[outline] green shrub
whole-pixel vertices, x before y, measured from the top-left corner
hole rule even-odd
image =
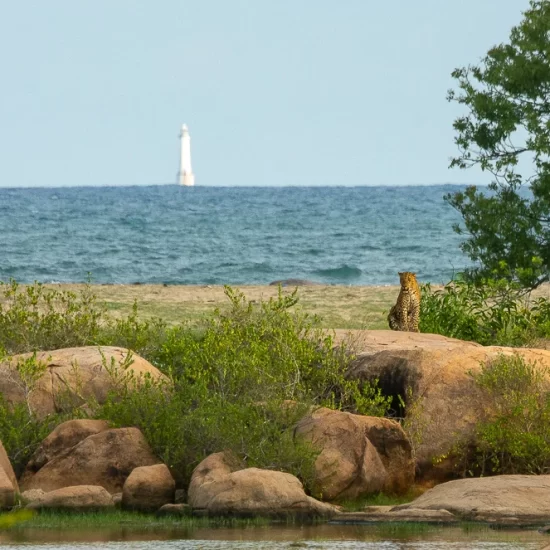
[[[30,351],[47,350],[83,345],[91,345],[97,343],[101,328],[100,322],[104,312],[98,305],[95,296],[88,285],[78,294],[68,291],[61,291],[46,288],[40,282],[22,288],[16,281],[12,280],[8,283],[0,282],[0,348],[11,355]]]
[[[194,467],[209,454],[223,450],[230,450],[249,466],[286,470],[299,476],[307,486],[311,478],[316,452],[308,445],[294,439],[293,430],[296,423],[313,406],[323,405],[382,416],[390,404],[377,387],[344,379],[350,357],[343,349],[335,348],[329,334],[315,327],[316,320],[301,313],[288,311],[297,303],[296,293],[285,296],[280,291],[277,297],[256,305],[246,301],[243,295],[225,287],[231,306],[227,313],[216,312],[199,332],[180,326],[166,330],[164,341],[157,351],[153,362],[171,379],[173,391],[150,380],[137,392],[117,389],[103,406],[97,409],[96,416],[108,419],[116,425],[135,425],[140,427],[155,451],[172,469],[180,482],[187,482]]]
[[[37,419],[24,402],[11,407],[5,402],[4,397],[0,393],[0,439],[14,469],[16,476],[20,476],[33,453],[44,439],[64,418],[57,415],[50,415],[43,420]]]
[[[318,320],[295,309],[298,294],[283,295],[281,288],[277,297],[258,304],[246,301],[244,295],[225,287],[230,306],[226,314],[218,311],[201,326],[192,329],[185,325],[170,327],[160,319],[148,321],[139,319],[137,303],[128,316],[113,320],[99,305],[89,285],[79,294],[48,289],[38,283],[23,288],[13,281],[1,287],[4,297],[0,301],[0,346],[9,354],[84,345],[116,345],[126,347],[143,356],[167,375],[170,384],[155,382],[149,376],[137,383],[126,369],[132,358],[122,365],[104,364],[113,377],[114,387],[105,404],[89,403],[95,417],[108,419],[114,426],[138,426],[159,457],[170,466],[181,484],[187,482],[194,467],[207,455],[222,450],[233,451],[246,465],[285,470],[296,474],[307,484],[311,478],[316,452],[308,444],[295,440],[292,428],[312,407],[325,406],[359,413],[383,416],[389,407],[391,399],[383,396],[377,386],[346,379],[345,374],[353,357],[349,350],[335,347],[330,333],[320,330]],[[70,409],[75,403],[65,402],[67,414],[38,421],[30,408],[28,397],[41,372],[35,356],[20,362],[18,368],[28,402],[12,407],[0,401],[0,434],[18,468],[22,467],[39,442],[55,424],[71,415],[82,416],[82,409]]]
[[[474,474],[547,474],[550,466],[550,409],[549,370],[538,364],[526,361],[522,356],[516,354],[511,356],[500,355],[496,360],[484,364],[479,373],[471,374],[477,387],[481,390],[485,416],[477,421],[471,442],[460,445],[464,470]]]
[[[166,322],[159,318],[155,318],[148,320],[139,319],[139,310],[137,302],[134,302],[131,312],[126,316],[122,318],[113,319],[104,314],[102,321],[102,327],[97,339],[97,343],[103,345],[113,345],[127,348],[139,355],[152,362],[158,362],[156,358],[169,330]]]
[[[47,365],[37,360],[36,353],[25,358],[14,361],[0,353],[0,361],[8,361],[12,362],[13,369],[3,376],[12,377],[12,382],[18,386],[24,397],[24,401],[16,404],[8,404],[0,392],[0,440],[3,444],[17,477],[22,473],[28,461],[38,446],[57,424],[63,421],[66,417],[56,414],[50,415],[43,419],[38,418],[32,408],[30,397],[39,379],[44,373]]]
[[[504,281],[487,280],[482,286],[461,279],[449,282],[442,290],[432,291],[430,284],[423,285],[422,292],[420,328],[421,332],[435,333],[488,345],[526,345],[537,339],[550,337],[550,301],[539,298],[530,306],[527,296],[518,288]]]

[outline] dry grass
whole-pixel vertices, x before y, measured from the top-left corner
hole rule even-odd
[[[134,301],[138,302],[140,315],[144,318],[160,317],[171,323],[175,323],[186,320],[195,322],[212,313],[214,309],[227,307],[228,302],[222,286],[201,285],[92,285],[93,291],[113,316],[124,315],[130,312]],[[363,328],[376,329],[387,328],[386,316],[391,306],[395,301],[399,291],[399,287],[379,286],[335,286],[314,285],[298,287],[299,305],[305,312],[319,316],[325,328]],[[277,286],[239,286],[234,288],[242,291],[248,300],[257,301],[266,300],[277,295]],[[81,284],[51,284],[44,287],[60,290],[78,292],[85,287]],[[295,287],[284,287],[283,293],[291,293]]]
[[[146,284],[122,285],[103,285],[95,284],[92,288],[100,303],[104,304],[113,316],[123,316],[130,312],[135,300],[138,304],[141,318],[161,317],[170,323],[185,321],[194,323],[208,316],[217,308],[223,309],[230,303],[225,296],[223,286],[211,285],[150,285]],[[386,318],[390,308],[394,304],[399,292],[399,286],[355,286],[333,285],[312,285],[298,287],[299,305],[306,313],[320,316],[323,328],[362,329],[388,329]],[[258,302],[276,296],[278,290],[276,286],[236,286],[232,288],[242,291],[247,299]],[[44,287],[59,290],[78,292],[84,288],[84,284],[49,284]],[[550,284],[545,284],[532,293],[532,298],[541,296],[550,299]],[[290,286],[283,288],[283,293],[291,293],[295,288]]]

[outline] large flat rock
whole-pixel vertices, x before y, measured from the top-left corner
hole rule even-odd
[[[463,479],[441,484],[429,490],[409,504],[400,505],[392,508],[391,513],[418,510],[445,510],[464,520],[483,521],[501,524],[540,524],[550,522],[550,475],[531,476],[527,475],[504,475],[492,477]]]

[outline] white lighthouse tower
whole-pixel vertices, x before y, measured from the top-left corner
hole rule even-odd
[[[180,138],[181,143],[180,162],[180,170],[178,174],[178,184],[185,186],[194,186],[194,175],[192,171],[191,164],[190,137],[188,129],[186,124],[183,124],[181,129]]]

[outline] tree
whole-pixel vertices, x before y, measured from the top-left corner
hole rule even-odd
[[[504,278],[530,290],[549,280],[550,266],[550,0],[532,0],[520,24],[512,29],[508,42],[491,48],[479,64],[457,69],[451,74],[458,81],[458,91],[449,90],[448,99],[468,107],[468,114],[456,119],[453,125],[457,133],[455,139],[460,155],[452,159],[451,166],[463,169],[477,165],[494,176],[486,194],[472,186],[463,191],[446,195],[444,199],[461,213],[465,227],[457,225],[453,229],[468,236],[460,247],[475,263],[476,267],[469,270],[466,275],[476,280]]]

